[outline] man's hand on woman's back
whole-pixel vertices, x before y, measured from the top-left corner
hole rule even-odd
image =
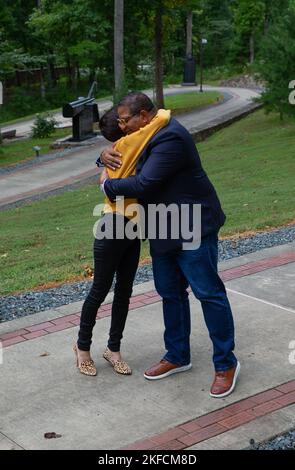
[[[120,168],[122,164],[121,159],[122,155],[113,148],[113,146],[109,146],[102,151],[100,155],[100,159],[103,164],[108,168],[113,169],[111,170],[116,170],[116,168]]]

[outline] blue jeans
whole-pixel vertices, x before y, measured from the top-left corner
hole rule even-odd
[[[165,329],[164,340],[167,352],[164,358],[170,362],[181,365],[190,364],[190,334],[191,330],[189,301],[186,289],[190,286],[195,296],[201,303],[205,321],[213,346],[213,361],[216,372],[235,367],[237,360],[233,352],[235,346],[234,341],[234,324],[231,309],[224,285],[218,274],[217,268],[218,254],[218,235],[214,233],[202,238],[201,246],[195,250],[181,250],[161,255],[153,255],[153,271],[156,290],[163,300],[163,309]]]

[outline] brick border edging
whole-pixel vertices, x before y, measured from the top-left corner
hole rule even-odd
[[[71,314],[41,323],[23,328],[18,330],[1,335],[0,339],[3,348],[22,342],[30,340],[52,333],[80,325],[80,315],[78,311],[77,313]],[[159,302],[161,298],[155,291],[152,291],[142,294],[132,297],[130,301],[129,310],[132,310],[153,303]],[[111,315],[112,302],[100,306],[96,318],[97,320]]]
[[[162,433],[155,435],[143,440],[137,441],[121,449],[124,450],[181,450],[241,426],[260,417],[295,403],[295,380],[285,383],[247,398],[191,420],[174,427]]]
[[[181,450],[234,429],[270,413],[295,403],[295,380],[293,380],[262,392],[181,424],[161,433],[133,443],[121,450]],[[3,347],[5,347],[79,325],[80,321],[79,313],[73,314],[4,334],[0,338]],[[295,251],[254,262],[252,262],[220,272],[223,281],[234,279],[286,264],[295,262]],[[161,297],[153,289],[152,291],[132,297],[130,303],[130,310],[160,301]],[[97,319],[103,318],[111,315],[112,304],[108,303],[99,307]]]
[[[17,330],[16,331],[0,335],[0,339],[3,348],[22,342],[34,339],[45,335],[77,326],[80,322],[80,317],[79,312],[75,313]],[[224,282],[242,277],[286,264],[295,262],[295,251],[264,259],[221,271],[220,276]],[[161,298],[154,289],[146,293],[133,296],[130,301],[129,311],[135,309],[161,301]],[[111,315],[112,302],[100,306],[96,318],[100,319]]]

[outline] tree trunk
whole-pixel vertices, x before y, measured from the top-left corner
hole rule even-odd
[[[67,65],[67,69],[68,83],[69,88],[72,88],[73,82],[72,71],[72,67],[70,61],[71,60],[67,57],[66,61]]]
[[[192,54],[192,35],[193,17],[193,12],[191,11],[190,10],[187,14],[186,36],[186,56],[191,56]]]
[[[3,105],[3,85],[1,81],[0,82],[0,106]],[[1,129],[1,125],[0,127],[0,144],[2,144],[2,138]],[[1,148],[0,150],[0,155],[1,153]]]
[[[255,52],[254,39],[254,33],[252,33],[250,37],[250,42],[249,40],[250,46],[250,64],[253,64],[255,56]]]
[[[41,97],[44,101],[45,100],[46,94],[45,84],[44,73],[44,67],[42,64],[40,67],[40,91]]]
[[[269,26],[270,24],[269,19],[267,16],[264,21],[264,35],[267,35],[269,30]]]
[[[163,82],[163,69],[162,46],[162,6],[160,1],[156,11],[155,30],[155,76],[156,98],[156,104],[158,108],[164,108]]]
[[[268,34],[270,26],[271,18],[271,14],[272,4],[268,5],[268,2],[264,2],[266,3],[266,9],[264,19],[264,25],[263,23],[264,29],[264,35],[266,36]]]
[[[124,0],[115,0],[114,3],[114,75],[115,83],[114,102],[118,102],[124,93]]]
[[[90,69],[89,80],[89,86],[91,86],[96,77],[96,68],[93,66],[92,65]]]
[[[16,70],[15,73],[16,81],[16,85],[19,87],[23,86],[22,85],[21,76],[18,70]]]
[[[77,72],[78,68],[78,64],[75,62],[72,69],[73,73],[73,86],[75,91],[77,91],[78,87],[78,74]]]
[[[77,71],[76,69],[77,77],[77,83],[79,89],[81,82],[81,77],[79,64],[77,64]]]
[[[50,55],[47,60],[47,61],[49,72],[50,83],[52,87],[55,87],[57,84],[57,80],[55,66],[53,55],[53,51],[50,51],[51,58]]]

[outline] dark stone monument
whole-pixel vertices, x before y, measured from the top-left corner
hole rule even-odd
[[[197,84],[196,81],[196,62],[195,58],[191,55],[187,55],[185,60],[184,67],[184,72],[182,86],[193,86]]]
[[[74,141],[81,141],[97,136],[93,131],[93,124],[99,121],[99,114],[98,107],[93,96],[93,92],[96,82],[93,82],[87,97],[80,97],[75,101],[68,103],[63,106],[63,117],[71,117],[72,121],[73,137],[69,140]]]

